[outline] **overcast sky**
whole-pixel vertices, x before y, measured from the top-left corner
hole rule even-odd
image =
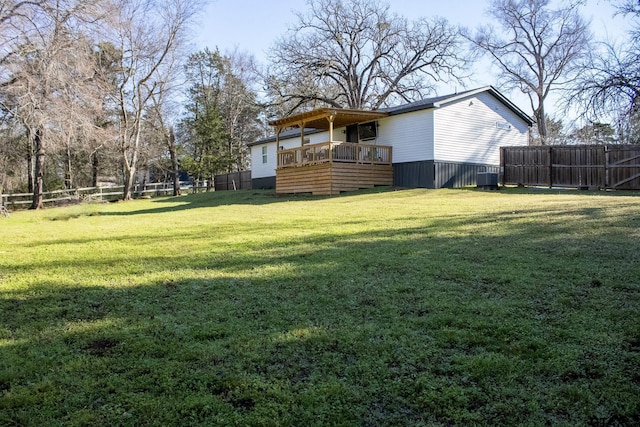
[[[287,0],[283,1],[263,0],[211,0],[200,26],[194,42],[196,50],[206,47],[213,49],[217,47],[224,53],[236,49],[253,54],[259,62],[266,63],[266,53],[275,40],[285,32],[289,25],[295,22],[294,11],[305,11],[307,0]],[[411,19],[422,17],[442,16],[454,24],[473,28],[490,21],[485,12],[489,0],[392,0],[391,11]],[[604,0],[587,0],[587,6],[581,8],[582,15],[592,23],[592,29],[599,39],[618,40],[626,35],[628,25],[622,17],[614,18],[611,2]],[[473,80],[468,86],[473,88],[491,84],[499,88],[499,82],[495,81],[489,65],[485,64],[474,69]],[[505,93],[526,112],[532,114],[527,98],[517,93]],[[456,88],[439,88],[440,94],[455,92]],[[552,104],[546,107],[551,115],[556,111]]]

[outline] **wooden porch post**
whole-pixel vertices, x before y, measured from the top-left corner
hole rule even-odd
[[[276,128],[276,171],[280,165],[280,159],[279,155],[280,147],[280,139],[279,137],[282,130],[282,127],[278,126]]]
[[[300,129],[301,147],[304,146],[304,135],[305,123],[306,122],[302,121],[298,123],[298,125]]]
[[[327,119],[329,122],[329,142],[333,142],[333,134],[334,126],[333,128],[334,121],[336,117],[337,113],[335,112],[334,112],[328,116]]]

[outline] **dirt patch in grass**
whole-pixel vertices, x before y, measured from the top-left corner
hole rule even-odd
[[[100,338],[102,339],[97,339],[88,343],[84,348],[86,351],[95,356],[105,356],[109,354],[120,344],[119,340],[108,338]]]

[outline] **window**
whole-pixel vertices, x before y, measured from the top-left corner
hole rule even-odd
[[[377,122],[369,122],[360,124],[348,125],[345,132],[347,137],[347,142],[352,142],[356,143],[360,141],[367,141],[376,139],[377,135]]]
[[[267,151],[267,146],[263,146],[262,149],[262,163],[265,164],[268,162]]]
[[[358,125],[358,133],[359,139],[364,141],[368,140],[375,139],[377,135],[377,129],[376,122],[371,122]]]

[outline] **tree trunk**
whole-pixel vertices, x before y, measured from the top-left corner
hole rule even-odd
[[[539,104],[538,108],[535,112],[535,116],[537,123],[537,127],[541,145],[546,145],[547,139],[547,133],[546,120],[543,101],[542,99],[539,99]]]
[[[127,154],[126,148],[123,148],[122,154],[123,166],[124,179],[123,200],[127,201],[132,200],[132,188],[135,175],[136,171],[136,166],[137,160],[133,160],[129,161]],[[133,152],[132,157],[136,157],[137,153]]]
[[[135,168],[125,167],[124,182],[123,198],[125,201],[132,200],[132,190],[133,180],[135,173]]]
[[[44,165],[44,156],[45,154],[43,144],[43,132],[41,128],[36,130],[34,138],[35,158],[33,200],[30,209],[39,209],[43,208],[43,187]]]
[[[73,185],[72,178],[72,173],[71,154],[69,146],[67,145],[66,149],[65,158],[65,188],[67,189],[71,189]]]
[[[201,177],[202,176],[198,175],[193,179],[193,193],[198,193],[200,188]]]
[[[27,167],[28,192],[29,193],[34,193],[34,182],[33,159],[33,139],[30,131],[29,133],[27,148],[27,153],[26,157]]]
[[[128,136],[126,132],[121,135],[121,143],[122,157],[125,169],[125,175],[123,195],[123,200],[128,201],[132,199],[132,186],[137,170],[141,132],[142,121],[140,117],[137,117],[134,125],[134,129],[130,138],[131,139],[127,139]]]
[[[179,166],[177,156],[175,138],[175,133],[174,128],[172,125],[169,129],[169,150],[171,162],[172,171],[173,189],[173,196],[180,196]]]
[[[98,186],[98,175],[99,165],[98,150],[97,150],[92,153],[92,184],[93,188]]]

